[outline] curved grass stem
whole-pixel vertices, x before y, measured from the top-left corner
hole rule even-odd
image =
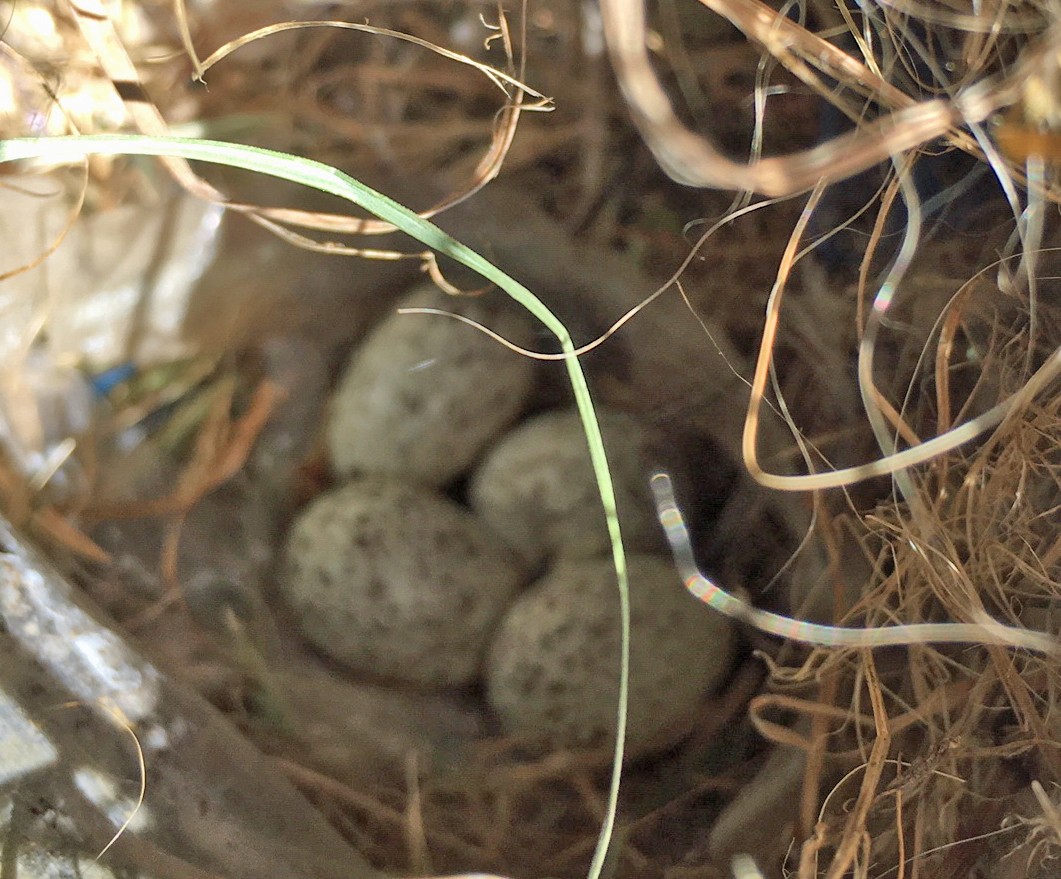
[[[34,159],[52,163],[80,162],[90,155],[143,155],[199,161],[241,168],[298,184],[343,198],[392,224],[426,246],[453,259],[491,281],[545,325],[557,337],[565,356],[565,364],[589,450],[610,538],[620,600],[621,638],[620,680],[614,758],[605,817],[589,872],[589,879],[599,879],[614,828],[624,751],[629,679],[629,606],[627,566],[616,509],[614,488],[590,391],[567,328],[533,293],[476,253],[409,209],[342,172],[323,163],[257,147],[196,139],[131,135],[94,135],[45,138],[22,138],[0,141],[0,163]]]

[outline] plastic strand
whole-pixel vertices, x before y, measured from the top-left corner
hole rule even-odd
[[[986,616],[981,623],[930,623],[902,624],[879,627],[852,627],[825,625],[802,621],[760,609],[724,590],[702,574],[697,565],[684,519],[677,505],[670,477],[660,471],[650,479],[659,519],[671,548],[677,568],[687,590],[698,599],[720,613],[769,634],[815,646],[868,648],[929,643],[998,644],[1052,654],[1061,653],[1061,642],[1047,634],[1006,626]]]

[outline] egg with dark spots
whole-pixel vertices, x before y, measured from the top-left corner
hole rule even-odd
[[[467,684],[476,678],[487,641],[502,611],[517,590],[521,576],[515,560],[481,521],[464,509],[432,491],[389,479],[358,479],[317,498],[301,513],[291,530],[278,579],[280,591],[296,615],[307,639],[325,654],[356,671],[422,685],[443,686]]]
[[[539,582],[517,598],[505,614],[488,651],[485,673],[488,699],[508,734],[566,748],[603,745],[613,740],[616,720],[620,636],[619,602],[614,569],[609,558],[581,559],[563,558]],[[735,647],[732,621],[701,605],[686,592],[670,560],[648,555],[629,556],[631,615],[631,669],[627,742],[634,753],[664,748],[689,729],[704,696],[718,686],[729,672]]]
[[[574,409],[539,414],[512,430],[493,447],[473,475],[468,496],[474,509],[527,564],[542,564],[559,555],[590,557],[605,552],[611,544],[582,422]],[[645,462],[648,439],[636,420],[624,413],[604,409],[597,411],[608,458],[625,546],[637,552],[663,549],[661,534],[648,486],[649,470]]]
[[[326,438],[332,466],[342,476],[361,474],[392,475],[433,487],[445,485],[468,471],[489,443],[519,416],[531,391],[535,370],[534,361],[507,348],[475,328],[444,314],[393,314],[384,319],[353,354],[333,398]],[[506,301],[450,297],[432,288],[415,293],[401,303],[403,307],[427,307],[458,314],[522,345],[529,340],[529,320]]]

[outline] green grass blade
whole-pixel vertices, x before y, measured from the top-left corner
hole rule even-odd
[[[599,879],[614,827],[624,750],[629,684],[629,603],[627,566],[617,515],[614,489],[599,424],[586,380],[567,328],[534,294],[479,255],[409,209],[342,172],[322,163],[256,147],[196,139],[151,137],[135,135],[96,135],[46,138],[23,138],[0,141],[0,164],[26,158],[58,163],[81,160],[89,155],[146,155],[179,158],[237,167],[299,184],[346,199],[393,225],[430,248],[453,259],[492,281],[554,333],[566,355],[565,364],[588,446],[609,533],[620,599],[621,637],[620,679],[615,749],[606,814],[589,873],[589,879]]]

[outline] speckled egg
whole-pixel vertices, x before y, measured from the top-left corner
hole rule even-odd
[[[609,545],[607,529],[586,440],[578,414],[574,409],[544,413],[525,422],[506,435],[488,454],[470,481],[469,501],[475,510],[526,563],[537,564],[560,553],[585,557],[603,553]],[[614,484],[625,544],[634,551],[663,549],[660,529],[648,487],[649,472],[644,461],[645,436],[636,420],[620,412],[603,410],[598,413]]]
[[[466,684],[477,676],[486,643],[501,613],[519,585],[520,575],[515,562],[478,518],[432,491],[380,478],[353,481],[319,497],[301,513],[290,532],[278,580],[280,591],[298,618],[305,637],[319,649],[354,670],[420,684],[444,686]]]
[[[487,444],[501,433],[520,413],[533,384],[534,362],[454,318],[432,314],[392,314],[381,323],[353,355],[334,396],[327,431],[327,443],[333,467],[340,474],[371,474],[392,475],[431,486],[442,486],[467,471]],[[504,337],[524,344],[528,339],[529,321],[506,301],[449,297],[432,288],[414,293],[401,304],[405,307],[431,307],[458,314],[480,323]]]
[[[610,559],[562,560],[533,588],[519,597],[507,611],[489,649],[486,667],[487,696],[507,733],[543,741],[557,747],[597,746],[614,739],[619,657],[619,600]],[[628,735],[629,751],[638,752],[666,746],[685,731],[705,693],[718,686],[730,667],[735,645],[731,623],[687,595],[670,561],[655,556],[637,555],[630,557],[632,645]]]

